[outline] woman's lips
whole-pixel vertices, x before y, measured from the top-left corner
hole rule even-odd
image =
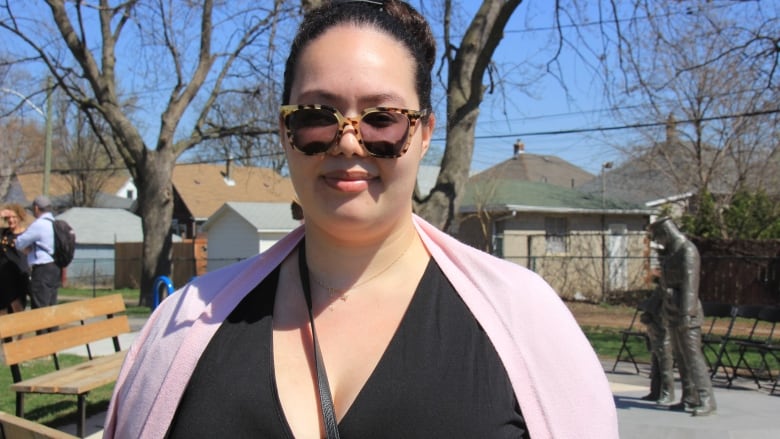
[[[364,171],[337,171],[326,173],[323,178],[326,184],[330,187],[343,192],[360,192],[366,190],[373,179],[378,178]]]

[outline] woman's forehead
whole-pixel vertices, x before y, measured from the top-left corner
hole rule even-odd
[[[391,103],[398,105],[412,105],[411,100],[417,102],[414,59],[404,45],[386,33],[369,26],[359,26],[346,24],[333,27],[309,43],[301,53],[292,85],[291,93],[296,99],[323,98],[332,100],[348,96],[360,96],[361,100],[374,102]]]

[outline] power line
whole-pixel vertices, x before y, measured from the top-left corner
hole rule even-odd
[[[623,130],[659,127],[665,126],[667,122],[653,122],[590,128],[578,128],[561,130],[543,131],[490,135],[480,135],[474,137],[478,140],[500,139],[514,137],[524,137],[541,136],[562,135]],[[780,113],[780,109],[756,111],[732,115],[726,115],[706,117],[695,119],[687,119],[674,121],[678,124],[686,124],[698,122],[705,122],[719,120],[731,119],[743,117],[753,117]],[[443,141],[447,138],[435,138],[434,141]]]

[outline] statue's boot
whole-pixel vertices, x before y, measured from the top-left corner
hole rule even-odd
[[[661,396],[661,380],[660,373],[656,365],[655,358],[653,360],[650,377],[651,377],[650,392],[646,395],[640,398],[641,400],[650,401],[654,401],[658,400]]]
[[[699,391],[699,396],[700,404],[693,408],[693,416],[708,416],[716,413],[717,405],[711,390],[709,389],[703,389]]]
[[[675,399],[674,375],[672,370],[666,370],[659,373],[659,396],[656,401],[659,404],[667,405],[672,403]]]
[[[700,405],[699,401],[692,395],[684,395],[680,402],[669,406],[669,409],[673,411],[686,411],[691,410]]]
[[[649,393],[640,398],[642,399],[640,400],[649,401],[657,400],[661,397],[660,396],[657,392],[652,391]]]

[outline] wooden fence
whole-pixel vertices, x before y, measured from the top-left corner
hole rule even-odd
[[[700,297],[702,301],[713,301],[738,304],[780,305],[780,241],[716,240],[693,239],[701,255],[701,274]]]
[[[190,281],[194,277],[206,273],[206,240],[197,238],[173,243],[172,254],[172,264],[171,279],[175,287],[179,287]],[[115,243],[115,266],[114,285],[115,289],[126,288],[139,288],[141,275],[142,243]]]

